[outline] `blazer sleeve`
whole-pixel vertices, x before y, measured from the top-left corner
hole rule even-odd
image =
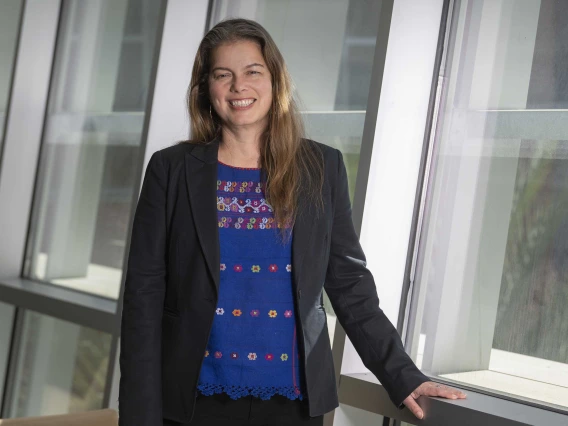
[[[161,329],[166,277],[166,199],[167,177],[159,151],[152,155],[147,167],[142,188],[134,217],[128,263],[126,274],[121,325],[120,356],[119,413],[119,426],[154,426],[162,423],[161,346]]]
[[[335,189],[335,200],[331,238],[330,254],[324,287],[339,321],[365,365],[379,380],[384,387],[393,403],[399,408],[403,408],[403,401],[422,383],[429,380],[415,365],[405,351],[398,332],[379,306],[379,301],[373,276],[366,266],[366,259],[353,226],[346,171],[341,153],[338,151],[338,168]]]

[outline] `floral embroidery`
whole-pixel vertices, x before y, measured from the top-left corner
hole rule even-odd
[[[255,353],[249,353],[248,355],[248,359],[252,361],[256,360],[257,358],[257,354]]]
[[[271,354],[267,354],[266,353],[265,358],[268,361],[272,361],[274,358],[275,357]]]
[[[277,315],[277,311],[275,310],[270,310],[268,314],[271,318],[275,318]]]
[[[252,199],[248,198],[244,199],[236,197],[217,197],[217,210],[236,213],[251,213],[255,214],[271,212],[273,211],[272,207],[264,198],[256,199]]]
[[[288,359],[288,355],[286,354],[282,354],[280,358],[281,358],[282,361],[287,361]]]
[[[255,309],[250,312],[250,315],[253,317],[259,317],[260,312],[258,312],[260,311]]]
[[[235,264],[233,268],[235,272],[242,272],[243,270],[243,269],[242,265],[238,264],[236,266]]]
[[[242,193],[249,192],[255,192],[260,193],[264,188],[264,184],[260,182],[245,181],[241,182],[224,181],[218,180],[217,183],[217,190],[228,192],[233,192],[237,191]]]
[[[261,269],[259,265],[253,265],[251,268],[251,269],[253,273],[257,273],[260,272]]]
[[[284,316],[287,318],[291,318],[293,314],[291,310],[287,310],[284,312]]]
[[[243,217],[239,217],[234,220],[230,217],[223,216],[219,218],[218,222],[218,226],[221,228],[250,229],[248,230],[257,229],[272,229],[276,227],[280,228],[280,226],[276,226],[274,222],[274,218],[270,217],[254,218]]]
[[[242,311],[239,309],[234,309],[232,312],[233,315],[237,317],[242,315]]]
[[[292,265],[290,264],[289,263],[286,267],[286,271],[289,272],[291,272],[292,268]]]
[[[216,314],[219,315],[223,315],[224,313],[224,309],[222,308],[217,308],[216,310]]]
[[[271,264],[269,267],[269,271],[272,272],[277,272],[278,268],[276,264]]]
[[[232,360],[233,359],[238,359],[238,354],[236,352],[232,352],[230,356]]]
[[[232,222],[233,222],[232,218],[228,217],[221,217],[219,221],[218,222],[218,226],[221,228],[228,228],[230,227]]]
[[[205,357],[208,357],[209,356],[209,352],[207,349],[205,352]]]
[[[216,351],[214,355],[215,358],[218,359],[222,358],[222,353],[220,351]]]
[[[221,271],[225,271],[226,269],[226,265],[223,263],[220,264],[220,269]]]

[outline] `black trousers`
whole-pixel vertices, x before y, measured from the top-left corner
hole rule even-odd
[[[264,426],[294,426],[298,425],[323,426],[323,416],[309,418],[307,402],[298,400],[290,400],[284,397],[277,395],[268,400],[262,400],[255,397],[249,396],[233,400],[225,394],[218,394],[210,396],[197,395],[194,417],[191,423],[181,423],[163,418],[163,426],[243,426],[247,425]]]

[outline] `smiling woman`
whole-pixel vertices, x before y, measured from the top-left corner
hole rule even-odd
[[[281,54],[267,31],[253,20],[233,19],[219,23],[206,34],[198,49],[188,92],[188,105],[192,123],[192,139],[154,153],[149,163],[134,220],[125,287],[121,337],[120,425],[223,425],[236,420],[238,424],[323,425],[323,415],[339,406],[323,296],[324,288],[342,325],[368,368],[378,377],[397,407],[407,406],[420,418],[423,412],[415,401],[421,394],[461,399],[461,392],[429,382],[406,354],[399,336],[379,306],[376,288],[352,223],[346,167],[340,151],[304,137],[302,122],[293,98],[291,79]]]
[[[264,62],[260,46],[252,41],[246,40],[218,46],[212,56],[212,70],[209,77],[209,92],[212,106],[216,114],[223,124],[226,132],[234,135],[244,128],[257,134],[261,134],[268,124],[268,115],[272,102],[272,77]],[[230,158],[225,158],[226,162],[230,162]],[[254,167],[258,164],[246,164]]]

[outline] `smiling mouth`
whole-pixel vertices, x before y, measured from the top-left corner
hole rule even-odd
[[[257,99],[248,99],[244,100],[239,100],[229,101],[229,104],[234,107],[239,108],[245,108],[253,104],[256,100]]]

